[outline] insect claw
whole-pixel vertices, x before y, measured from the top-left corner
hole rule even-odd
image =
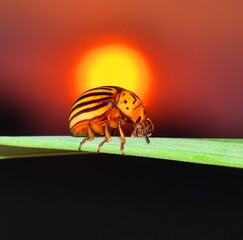
[[[79,145],[78,151],[82,151],[81,150],[82,145],[86,142],[88,138],[86,138],[82,140]]]
[[[150,144],[150,141],[148,135],[145,135],[145,137],[147,144]]]

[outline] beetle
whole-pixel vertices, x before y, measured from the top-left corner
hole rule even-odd
[[[138,96],[133,92],[117,86],[101,86],[86,91],[79,96],[72,106],[69,117],[69,126],[71,131],[74,136],[81,137],[81,136],[86,137],[80,142],[79,149],[80,151],[82,146],[86,141],[92,141],[96,135],[105,135],[105,139],[99,144],[97,152],[100,152],[100,150],[104,144],[111,141],[111,136],[110,131],[118,128],[121,139],[120,151],[124,156],[124,146],[126,142],[125,136],[122,130],[121,126],[127,123],[134,124],[134,130],[131,135],[133,137],[145,137],[147,142],[150,143],[149,136],[153,133],[154,127],[150,119],[146,118],[144,105]]]

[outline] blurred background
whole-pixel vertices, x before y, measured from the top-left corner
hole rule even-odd
[[[170,137],[243,137],[243,118],[242,103],[243,75],[242,71],[243,55],[243,4],[241,0],[231,1],[227,0],[171,1],[164,0],[158,1],[126,1],[98,0],[82,1],[75,0],[39,1],[21,0],[23,1],[0,1],[0,83],[1,135],[59,135],[70,134],[68,126],[68,116],[72,104],[80,94],[91,86],[100,85],[118,85],[117,80],[122,87],[130,88],[144,100],[148,115],[154,122],[155,132],[153,136]],[[115,69],[111,74],[108,69]]]
[[[68,125],[68,118],[71,105],[82,92],[97,85],[119,85],[135,92],[143,99],[148,115],[154,123],[155,129],[153,136],[168,137],[219,137],[242,138],[243,68],[243,0],[125,0],[121,1],[103,0],[51,0],[34,1],[30,0],[9,0],[0,2],[0,135],[71,135]],[[101,239],[138,239],[241,239],[242,231],[242,201],[243,197],[242,184],[243,180],[242,169],[229,168],[136,157],[102,154],[14,159],[0,162],[0,233],[1,239],[20,239],[21,233],[24,239],[47,239]]]

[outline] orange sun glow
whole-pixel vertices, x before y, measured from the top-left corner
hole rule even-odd
[[[138,95],[143,101],[147,102],[149,89],[149,83],[151,78],[149,68],[143,56],[137,51],[129,47],[123,45],[117,44],[113,44],[100,47],[90,50],[78,64],[77,73],[77,80],[78,86],[77,86],[79,93],[92,88],[109,85],[122,87],[132,91]]]

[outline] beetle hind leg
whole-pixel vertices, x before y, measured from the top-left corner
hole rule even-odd
[[[91,121],[88,125],[87,130],[88,134],[89,135],[80,142],[78,150],[81,151],[81,148],[83,144],[87,141],[91,141],[94,140],[94,134],[91,128],[91,126],[92,122]]]
[[[105,126],[105,138],[99,145],[97,152],[100,152],[100,150],[104,144],[110,142],[111,140],[110,134],[108,128],[109,122],[107,122]]]

